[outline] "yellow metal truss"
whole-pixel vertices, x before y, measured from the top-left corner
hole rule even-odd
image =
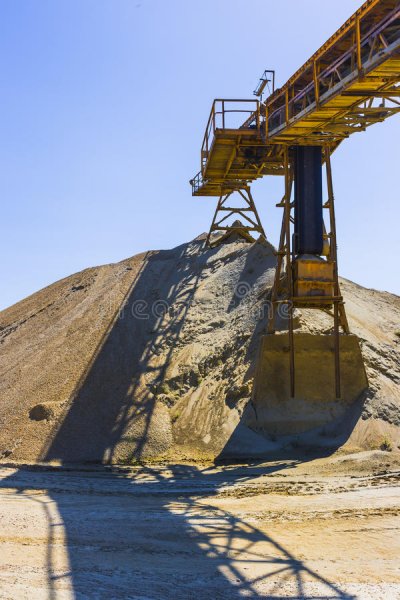
[[[333,152],[340,143],[352,133],[362,131],[372,124],[382,121],[400,110],[400,0],[367,0],[360,8],[287,82],[264,101],[216,99],[213,103],[201,150],[201,171],[191,180],[193,196],[219,196],[245,187],[254,180],[266,175],[284,175],[285,147],[296,145],[325,145]]]

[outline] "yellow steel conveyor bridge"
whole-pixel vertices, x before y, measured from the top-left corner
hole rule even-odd
[[[294,336],[293,310],[297,307],[333,309],[333,337],[322,335],[307,343],[334,353],[334,373],[326,376],[335,382],[335,399],[350,399],[349,377],[340,375],[347,358],[341,358],[341,351],[351,340],[338,274],[335,210],[330,155],[344,139],[400,111],[400,0],[367,0],[336,32],[280,89],[274,90],[265,101],[214,99],[201,148],[201,170],[191,181],[193,196],[215,196],[219,198],[206,244],[212,246],[227,240],[233,232],[250,242],[255,241],[251,234],[260,233],[260,241],[266,237],[250,191],[251,182],[266,175],[283,175],[285,183],[285,194],[277,206],[283,208],[283,214],[274,284],[269,297],[268,334],[263,338],[257,377],[262,384],[265,364],[273,364],[279,354],[280,373],[289,366],[290,398],[315,398],[315,391],[304,385],[304,380],[295,376],[295,363],[302,360],[302,355],[296,355],[295,340],[301,345],[299,336]],[[270,336],[275,332],[282,305],[288,317],[288,354],[286,336]],[[254,94],[259,98],[268,81],[267,70]],[[326,172],[327,200],[323,201],[323,164]],[[236,191],[236,199],[245,203],[241,208],[227,200]],[[357,346],[357,360],[362,364],[360,350]],[[278,392],[274,388],[271,392],[274,398]],[[236,216],[241,218],[227,225]],[[340,337],[340,326],[345,335]]]
[[[283,175],[285,147],[299,145],[328,146],[331,152],[352,133],[362,131],[372,124],[382,121],[400,110],[400,0],[367,0],[360,8],[283,86],[272,93],[265,101],[216,99],[213,103],[201,149],[201,170],[191,181],[193,196],[217,196],[245,188],[253,181],[265,175]]]

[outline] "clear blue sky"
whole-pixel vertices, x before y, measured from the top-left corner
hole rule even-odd
[[[0,309],[60,278],[89,266],[117,261],[144,250],[171,247],[195,237],[209,227],[216,200],[210,198],[192,198],[188,181],[198,170],[200,144],[213,97],[249,97],[264,68],[275,68],[279,86],[358,8],[361,0],[338,0],[330,3],[317,0],[72,0],[0,0],[1,113],[0,186],[2,212],[0,244],[1,260]],[[344,142],[333,160],[337,204],[340,274],[367,286],[400,293],[399,244],[399,151],[400,115]],[[275,204],[282,194],[282,178],[267,178],[254,185],[254,194],[268,237],[276,243],[281,215]]]

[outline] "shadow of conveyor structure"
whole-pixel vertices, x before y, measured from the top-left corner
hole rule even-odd
[[[50,467],[31,471],[29,484],[24,483],[24,470],[18,471],[0,485],[14,488],[22,495],[39,504],[48,525],[47,563],[48,598],[56,600],[60,592],[59,582],[69,580],[75,597],[118,598],[202,598],[231,599],[245,597],[279,599],[283,585],[291,584],[289,595],[285,586],[285,597],[300,599],[349,599],[354,598],[298,558],[273,536],[237,515],[212,504],[211,498],[230,486],[296,465],[301,459],[287,456],[278,464],[264,465],[230,466],[218,471],[185,465],[167,466],[168,474],[145,465],[134,471],[121,467],[101,468],[93,472]],[[56,459],[65,464],[81,461],[112,462],[121,442],[128,441],[126,460],[139,460],[147,443],[155,408],[154,396],[141,379],[150,370],[155,381],[162,382],[172,351],[180,335],[191,300],[197,288],[207,254],[184,245],[177,265],[171,252],[171,268],[165,268],[168,251],[151,254],[147,259],[124,304],[120,317],[116,319],[80,384],[57,433],[47,448],[45,460]],[[150,309],[159,300],[175,305],[183,286],[186,290],[189,282],[191,291],[182,303],[182,310],[164,320],[165,313]],[[57,552],[60,530],[68,553],[68,572],[61,569]],[[167,359],[158,364],[152,360],[158,348],[167,341],[169,345]],[[157,289],[164,292],[158,296],[148,286],[149,280],[157,280]],[[198,252],[197,269],[193,270],[191,251]],[[310,593],[307,587],[310,582],[318,585],[319,591]],[[137,435],[129,429],[138,420],[141,425]],[[259,590],[265,585],[269,586],[267,596]],[[32,494],[32,490],[45,491],[45,496]],[[149,329],[155,333],[147,342]]]
[[[221,471],[184,465],[171,465],[163,470],[144,466],[134,471],[115,467],[89,471],[50,467],[23,469],[0,481],[0,486],[12,489],[26,501],[36,504],[36,522],[45,521],[48,533],[46,554],[43,560],[47,578],[47,596],[50,600],[65,597],[65,585],[69,586],[75,598],[181,599],[196,597],[200,600],[212,598],[224,600],[247,597],[254,598],[313,600],[356,600],[356,596],[347,593],[337,584],[313,570],[306,561],[295,556],[279,539],[240,516],[214,504],[212,498],[235,484],[244,484],[251,479],[295,466],[295,461],[283,461],[274,466],[250,464],[245,467],[232,466]],[[67,550],[67,565],[62,555],[62,546]]]
[[[229,279],[228,294],[212,315],[224,313],[230,319],[228,327],[238,319],[246,319],[248,330],[247,341],[242,341],[240,327],[208,350],[207,361],[213,363],[206,380],[221,379],[215,359],[222,363],[222,373],[227,382],[235,379],[239,358],[247,368],[243,373],[245,383],[254,377],[258,347],[267,322],[268,312],[264,299],[277,262],[269,243],[235,244],[218,255],[219,248],[205,249],[203,240],[199,239],[174,249],[147,253],[141,268],[134,278],[123,302],[78,382],[58,428],[47,441],[42,453],[42,461],[56,460],[66,464],[86,462],[109,463],[124,463],[161,456],[171,448],[188,448],[188,453],[208,452],[207,445],[202,440],[211,430],[214,456],[220,461],[276,456],[274,443],[281,432],[273,430],[276,415],[265,410],[256,396],[246,405],[235,406],[237,399],[229,397],[229,391],[220,390],[218,399],[206,386],[191,381],[174,396],[187,403],[178,407],[179,419],[171,425],[170,405],[166,404],[163,392],[166,380],[173,383],[168,370],[172,360],[177,364],[177,352],[187,347],[201,332],[201,326],[183,334],[183,329],[191,310],[202,279],[209,284],[215,276],[218,287]],[[359,402],[350,412],[346,411],[345,428],[340,423],[341,435],[326,436],[326,429],[316,442],[332,453],[348,436],[361,410]],[[281,318],[277,324],[280,331],[287,329],[287,320]],[[195,321],[202,307],[201,303],[189,317]],[[277,376],[273,374],[266,382],[266,386],[273,386]],[[288,423],[295,412],[285,405],[289,415],[284,417]],[[338,412],[339,419],[323,418],[332,421],[332,430],[343,415]],[[182,375],[189,378],[196,375],[190,369]],[[229,429],[222,431],[226,419],[230,419]],[[330,405],[324,400],[325,412],[331,410]],[[206,287],[206,294],[214,293],[214,288]],[[307,405],[308,412],[317,414],[313,407]],[[283,445],[291,442],[282,435]],[[248,317],[254,307],[257,314]],[[278,398],[279,411],[284,406]],[[355,419],[349,414],[356,410]],[[272,429],[267,427],[270,420]]]
[[[61,425],[43,453],[44,460],[60,459],[63,463],[80,462],[118,462],[141,458],[145,447],[149,440],[149,430],[155,423],[159,430],[160,446],[148,450],[147,454],[157,454],[168,446],[167,441],[161,439],[169,434],[162,425],[166,415],[156,403],[154,391],[162,382],[174,348],[178,340],[199,281],[204,263],[213,251],[204,254],[198,251],[198,245],[185,244],[178,248],[180,253],[177,261],[176,249],[148,253],[143,266],[131,287],[100,347],[78,383]],[[165,360],[157,361],[157,357],[167,344],[168,349]],[[119,455],[114,454],[119,444]],[[174,313],[169,310],[174,305]]]

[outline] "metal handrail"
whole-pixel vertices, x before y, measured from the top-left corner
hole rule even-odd
[[[226,125],[226,115],[233,113],[240,113],[244,115],[255,115],[256,123],[256,129],[260,132],[260,104],[259,100],[251,99],[224,99],[216,98],[213,102],[207,123],[202,145],[201,150],[201,172],[204,173],[205,168],[216,130],[222,130],[229,129]],[[255,107],[250,110],[230,108],[226,108],[227,103],[246,104],[251,104]],[[217,127],[217,119],[220,114],[222,127]]]
[[[192,188],[192,195],[196,192],[204,185],[205,181],[204,181],[202,176],[202,172],[201,171],[197,173],[193,179],[191,179],[189,183],[191,184]]]
[[[318,61],[304,65],[304,69],[300,71],[296,79],[292,78],[285,87],[278,91],[277,95],[268,99],[265,104],[268,110],[268,130],[270,135],[305,110],[310,109],[323,97],[325,99],[335,92],[335,86],[322,90],[326,86],[324,82],[336,71],[336,74],[347,61],[350,65],[348,72],[342,73],[343,79],[352,74],[357,75],[363,70],[363,66],[371,60],[376,54],[366,53],[365,49],[373,38],[378,36],[394,21],[400,18],[400,9],[396,7],[378,24],[374,24],[361,38],[360,31],[362,19],[358,18],[354,22],[352,28],[348,28],[335,40],[335,44],[342,43],[347,35],[351,40],[351,45],[333,62],[326,67],[321,73],[317,73],[319,60],[323,58],[324,54],[319,55]],[[309,71],[310,82],[295,94],[289,101],[289,89],[295,90],[296,80],[303,76]],[[306,100],[309,95],[309,101],[302,104],[298,107],[302,100]],[[332,45],[327,51],[332,50]],[[274,108],[279,103],[278,107]]]

